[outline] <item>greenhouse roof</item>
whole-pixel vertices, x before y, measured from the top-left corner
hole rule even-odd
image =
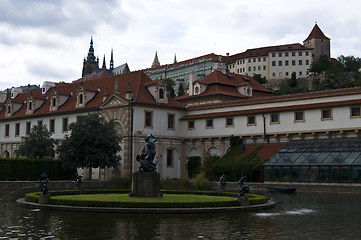
[[[340,165],[346,166],[349,165],[361,165],[361,138],[349,138],[347,139],[334,139],[312,140],[308,140],[292,141],[290,142],[268,161],[263,166],[286,165]]]

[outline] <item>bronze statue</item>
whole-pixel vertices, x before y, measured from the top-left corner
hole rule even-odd
[[[245,193],[249,193],[250,191],[250,189],[248,185],[244,185],[245,179],[246,181],[246,176],[244,176],[239,180],[238,185],[239,183],[239,196],[244,196]]]
[[[220,177],[219,182],[219,190],[223,190],[226,185],[227,184],[225,175],[224,174]]]
[[[40,184],[39,187],[41,192],[42,192],[43,195],[47,195],[48,191],[48,181],[49,183],[46,172],[44,172],[40,177],[40,182],[39,180]]]
[[[141,171],[156,171],[156,166],[157,164],[154,160],[156,154],[155,147],[155,142],[156,142],[158,138],[152,134],[148,134],[146,138],[145,139],[146,144],[145,145],[141,151],[137,156],[136,159],[139,163],[140,172]]]

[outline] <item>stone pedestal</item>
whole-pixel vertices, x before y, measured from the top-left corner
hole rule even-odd
[[[154,171],[150,172],[143,171],[139,171],[135,173],[133,173],[132,180],[132,190],[130,194],[128,195],[131,197],[162,197],[163,195],[160,191],[160,177],[159,173]]]
[[[240,206],[247,206],[249,205],[249,201],[248,196],[238,196],[238,199]]]
[[[48,204],[50,201],[50,195],[46,194],[41,194],[39,197],[39,204]]]

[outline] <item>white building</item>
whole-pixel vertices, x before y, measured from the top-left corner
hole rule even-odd
[[[122,176],[126,176],[138,170],[138,164],[134,159],[144,145],[144,139],[149,132],[158,137],[156,146],[158,165],[158,170],[162,177],[178,178],[186,175],[186,161],[189,156],[204,156],[205,152],[222,156],[226,153],[229,147],[229,137],[233,135],[241,137],[245,144],[262,144],[286,142],[302,139],[351,138],[360,137],[361,123],[360,109],[361,105],[361,88],[343,89],[272,97],[272,93],[251,77],[226,72],[219,66],[214,66],[214,71],[202,80],[190,77],[188,93],[176,100],[167,96],[165,83],[161,80],[153,81],[142,72],[134,72],[81,82],[48,84],[41,90],[18,94],[13,98],[7,98],[0,106],[0,148],[2,157],[13,157],[22,137],[29,133],[32,126],[41,123],[46,124],[55,139],[63,139],[65,134],[70,133],[67,125],[77,120],[77,116],[99,111],[107,120],[114,120],[118,132],[122,139],[122,160],[119,171]],[[91,178],[100,179],[110,179],[115,169],[105,169],[96,172]]]
[[[297,78],[305,78],[309,76],[309,69],[313,61],[319,60],[320,56],[325,55],[330,59],[330,39],[325,36],[316,23],[308,37],[304,40],[303,44],[297,43],[249,49],[241,53],[226,57],[225,60],[227,67],[230,72],[252,76],[255,74],[260,74],[270,82],[287,78],[291,78],[291,74],[295,72]]]

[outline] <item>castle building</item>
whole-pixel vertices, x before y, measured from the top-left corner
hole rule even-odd
[[[231,72],[252,76],[255,74],[260,74],[270,82],[287,78],[291,78],[291,74],[295,72],[297,78],[307,78],[309,75],[309,69],[312,63],[320,58],[321,55],[326,55],[330,59],[330,39],[325,36],[317,24],[316,23],[308,37],[304,40],[303,45],[298,43],[264,47],[252,49],[249,49],[244,52],[229,56],[227,56],[224,60],[227,65],[227,69]]]
[[[105,54],[103,58],[102,66],[103,67],[99,68],[99,59],[98,57],[96,58],[94,53],[93,38],[91,38],[89,50],[86,59],[85,57],[83,61],[82,78],[79,80],[81,81],[105,76],[121,74],[130,72],[130,70],[127,64],[128,63],[126,63],[114,68],[113,51],[112,49],[111,51],[111,55],[109,69],[106,68]]]

